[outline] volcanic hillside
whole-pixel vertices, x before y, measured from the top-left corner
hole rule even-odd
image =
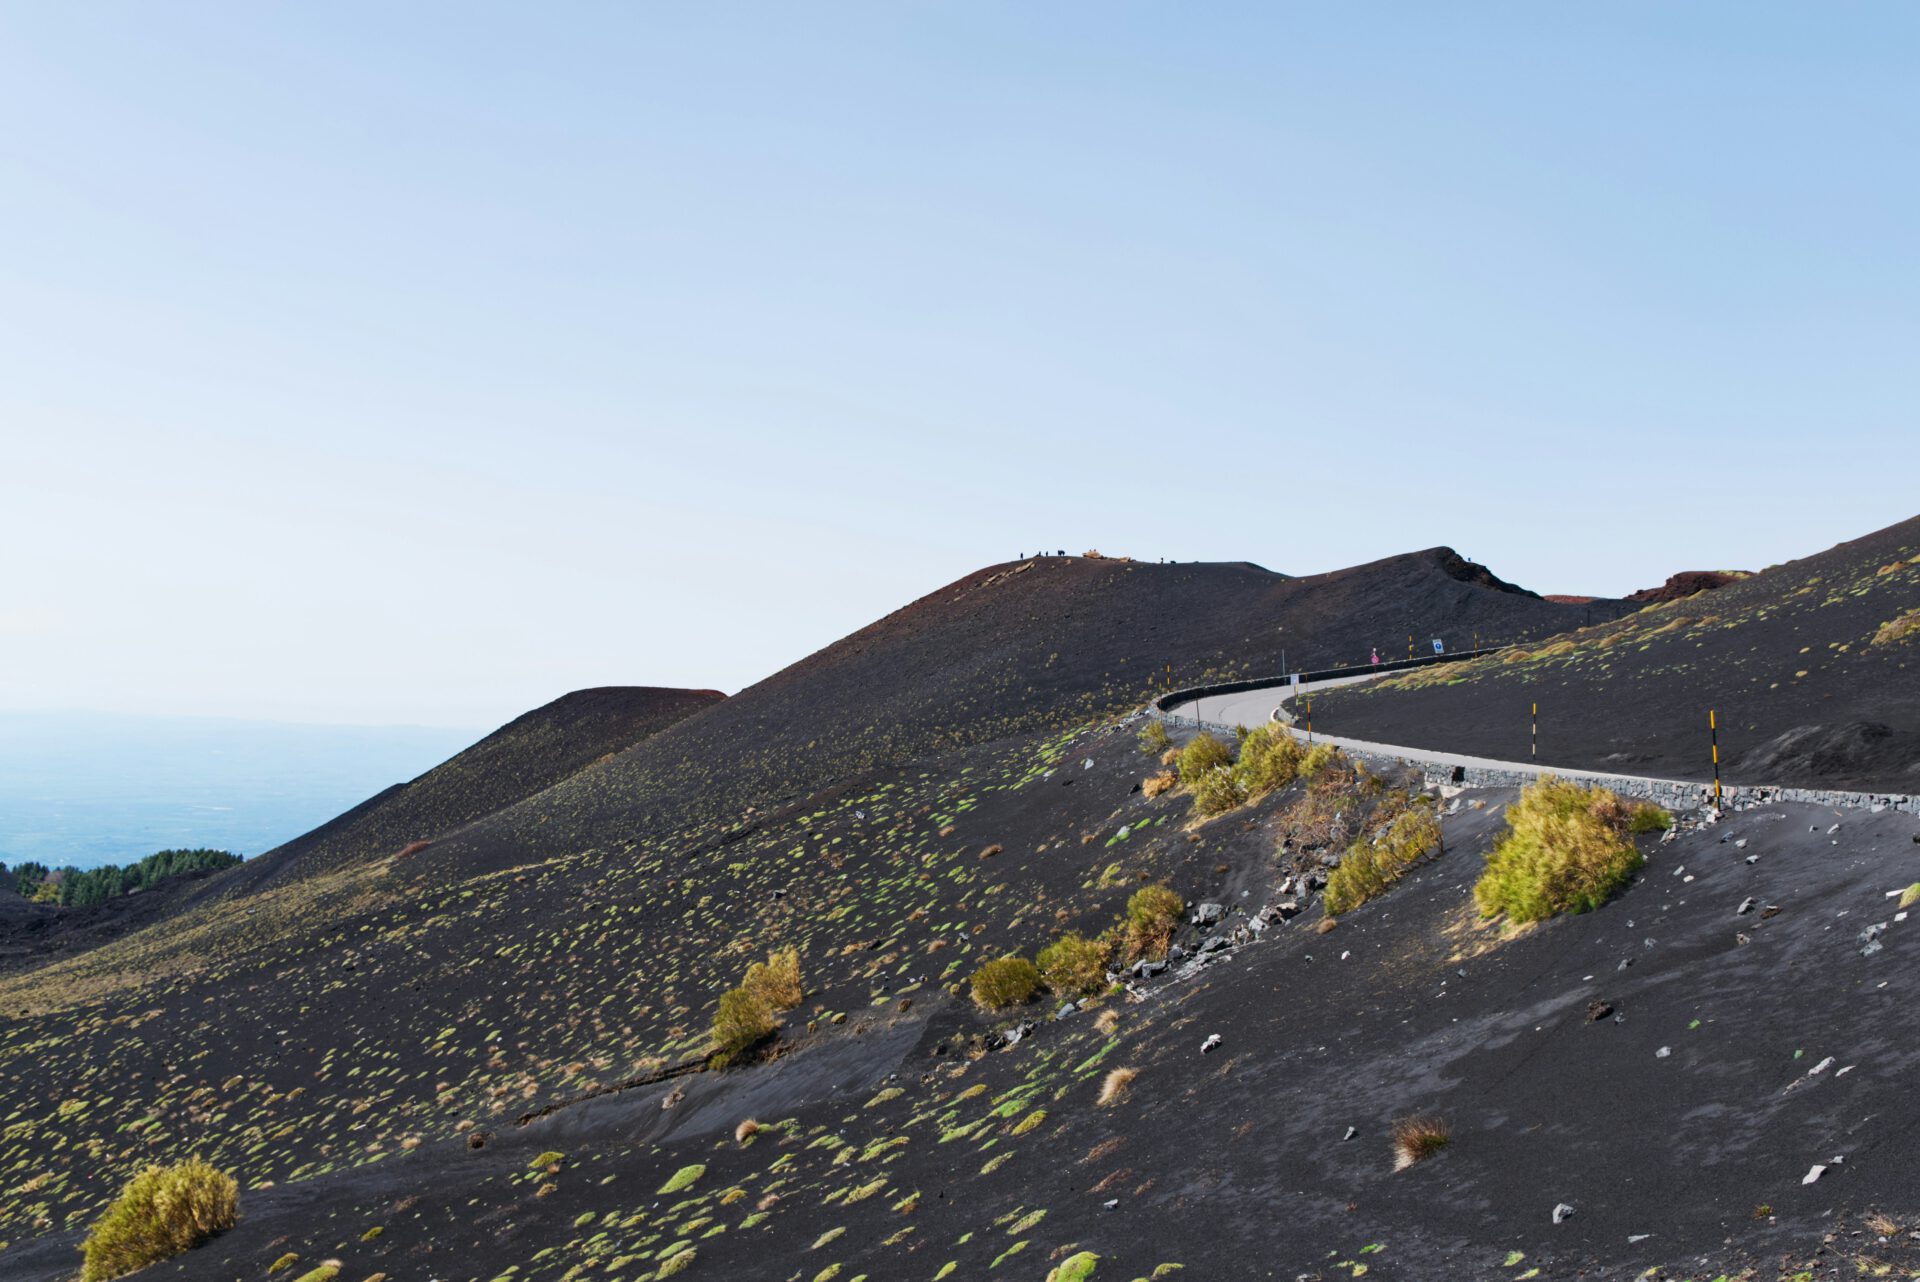
[[[1539,759],[1548,764],[1692,779],[1711,777],[1707,712],[1718,713],[1723,768],[1729,781],[1920,792],[1920,517],[1695,595],[1660,602],[1625,618],[1485,659],[1330,692],[1316,699],[1316,717],[1329,734],[1506,759],[1527,758],[1530,705],[1539,703]]]
[[[285,877],[289,868],[316,873],[346,862],[390,855],[414,843],[429,842],[544,790],[591,765],[652,736],[726,697],[717,691],[646,687],[600,687],[573,692],[524,714],[413,781],[391,787],[323,825],[249,862],[220,883],[221,894],[255,888]]]
[[[1139,705],[1177,657],[1176,681],[1273,668],[1281,637],[1296,665],[1354,661],[1406,634],[1493,638],[1560,631],[1595,607],[1549,604],[1437,550],[1302,580],[1245,567],[1046,560],[974,574],[756,686],[601,759],[625,730],[579,744],[554,785],[524,796],[525,775],[475,769],[484,790],[282,855],[273,875],[87,953],[0,978],[0,1276],[67,1278],[84,1228],[142,1164],[199,1154],[241,1179],[241,1224],[155,1276],[539,1282],[980,1277],[1197,1276],[1493,1276],[1511,1251],[1553,1271],[1803,1246],[1873,1198],[1919,1210],[1899,1144],[1911,998],[1898,928],[1870,964],[1833,914],[1875,912],[1910,858],[1910,817],[1880,815],[1832,851],[1831,816],[1794,811],[1753,830],[1757,871],[1704,830],[1679,839],[1660,868],[1597,914],[1513,935],[1477,925],[1465,899],[1505,795],[1464,796],[1443,818],[1447,852],[1322,937],[1316,861],[1420,802],[1400,781],[1338,764],[1208,821],[1114,715]],[[989,1015],[966,1000],[966,978],[990,958],[1113,927],[1140,886],[1163,883],[1186,902],[1222,905],[1217,925],[1175,924],[1185,962],[1057,1019],[1060,997]],[[772,948],[797,949],[805,999],[783,1015],[772,1059],[719,1070],[707,1058],[720,997]],[[1452,1118],[1456,1146],[1430,1166],[1395,1175],[1386,1132],[1398,1118],[1433,1109]],[[1848,1183],[1797,1193],[1804,1162],[1849,1153]],[[1829,1048],[1859,1071],[1775,1097]],[[1749,895],[1788,907],[1749,926],[1736,941],[1730,901]],[[1790,1024],[1808,1066],[1761,1034]],[[1629,1021],[1589,1024],[1587,1002],[1605,998]],[[1548,1223],[1553,1197],[1580,1208],[1566,1226]],[[1845,1119],[1889,1117],[1863,1138]],[[1668,1058],[1691,1020],[1709,1027]]]
[[[942,588],[612,760],[503,813],[424,857],[497,866],[563,845],[584,849],[711,823],[753,824],[757,812],[830,784],[948,748],[1067,727],[1139,707],[1171,681],[1178,685],[1279,670],[1281,649],[1294,667],[1363,662],[1376,644],[1385,652],[1411,634],[1446,637],[1455,646],[1546,635],[1629,608],[1618,603],[1559,606],[1499,580],[1449,549],[1437,548],[1321,575],[1293,578],[1244,563],[1157,564],[1106,559],[1047,558],[990,567]]]

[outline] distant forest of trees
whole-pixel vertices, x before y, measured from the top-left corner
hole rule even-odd
[[[169,878],[209,870],[220,870],[242,862],[240,857],[222,850],[206,849],[163,850],[131,864],[104,866],[84,871],[74,868],[51,870],[37,862],[24,862],[11,869],[0,862],[0,889],[11,889],[32,901],[72,907],[92,906],[126,894],[147,890]]]

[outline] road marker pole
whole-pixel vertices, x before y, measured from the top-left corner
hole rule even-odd
[[[1409,633],[1408,640],[1408,658],[1411,662],[1414,656],[1413,645],[1413,635]]]
[[[1722,795],[1717,738],[1717,712],[1710,709],[1709,717],[1712,748],[1712,758],[1714,774],[1714,803],[1716,810],[1722,807]]]
[[[1306,700],[1307,729],[1309,746],[1311,746],[1313,741],[1312,720],[1312,710],[1311,695]]]
[[[1532,713],[1530,759],[1537,761],[1537,723],[1538,705],[1535,701],[1531,706]]]

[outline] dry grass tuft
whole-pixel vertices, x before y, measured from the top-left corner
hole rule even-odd
[[[741,1121],[735,1128],[734,1137],[737,1144],[744,1144],[753,1137],[762,1129],[760,1124],[755,1119],[749,1118]]]
[[[1095,1021],[1095,1028],[1102,1036],[1111,1036],[1118,1028],[1120,1021],[1120,1016],[1117,1010],[1109,1008],[1100,1012]]]
[[[1444,1119],[1429,1115],[1417,1115],[1396,1121],[1392,1129],[1395,1171],[1403,1170],[1436,1154],[1450,1142],[1451,1134],[1450,1126]]]
[[[1171,790],[1177,783],[1176,777],[1172,771],[1164,771],[1146,779],[1142,785],[1142,791],[1148,799],[1156,798]]]
[[[1097,1099],[1098,1105],[1107,1106],[1118,1102],[1126,1096],[1132,1083],[1137,1076],[1138,1070],[1131,1067],[1119,1067],[1110,1071],[1103,1080]]]

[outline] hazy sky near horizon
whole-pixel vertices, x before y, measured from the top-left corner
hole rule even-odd
[[[572,688],[609,683],[741,687],[973,568],[1042,546],[1319,571],[1444,542],[1535,590],[1623,593],[1685,568],[1765,565],[1913,516],[1920,337],[1920,8],[1906,3],[1618,5],[459,4],[0,4],[0,440],[0,706],[488,727]]]

